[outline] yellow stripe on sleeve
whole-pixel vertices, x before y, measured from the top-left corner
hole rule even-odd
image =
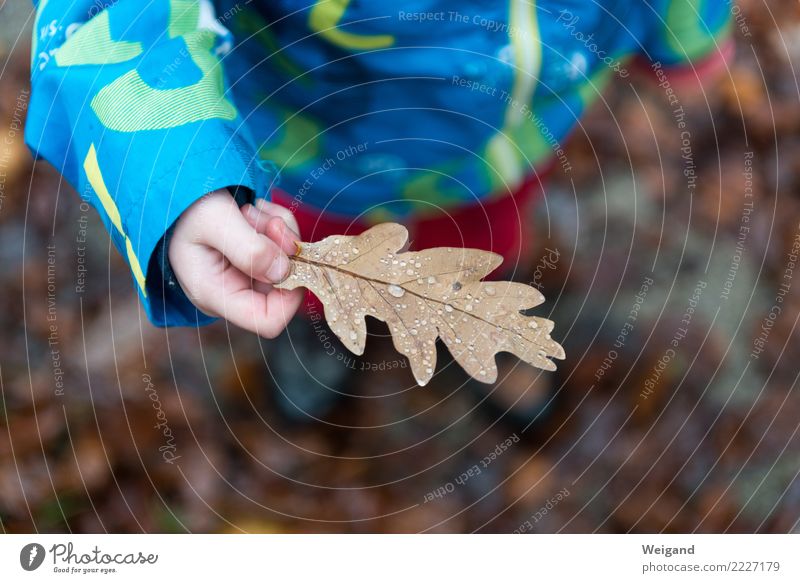
[[[128,261],[135,279],[143,295],[147,298],[145,276],[134,250],[132,244],[124,230],[118,208],[108,190],[100,169],[94,144],[91,144],[83,165],[88,180],[99,199],[105,212],[113,225],[124,239]]]
[[[131,242],[129,238],[125,235],[126,250],[129,263],[135,279],[144,297],[147,297],[146,288],[146,279],[138,259],[135,253]]]
[[[83,166],[90,184],[100,200],[105,211],[114,226],[120,233],[124,234],[121,218],[117,207],[109,193],[105,183],[98,163],[96,151],[94,144],[91,144]]]

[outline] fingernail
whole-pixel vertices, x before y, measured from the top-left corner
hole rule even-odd
[[[285,254],[281,253],[273,262],[267,271],[267,278],[274,283],[279,283],[287,277],[290,267],[290,262],[288,258]]]

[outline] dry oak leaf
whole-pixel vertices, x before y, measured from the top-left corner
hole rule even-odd
[[[436,364],[436,340],[440,336],[457,362],[475,379],[491,384],[497,377],[495,354],[509,351],[524,361],[543,369],[554,370],[556,365],[547,357],[564,358],[563,348],[549,336],[554,324],[551,320],[523,315],[521,311],[541,304],[545,298],[532,286],[511,282],[479,281],[500,265],[503,257],[487,251],[445,247],[413,252],[399,252],[407,243],[408,231],[397,223],[382,223],[356,236],[333,235],[315,243],[299,243],[297,254],[293,256],[291,273],[278,287],[284,289],[307,287],[323,304],[325,317],[332,330],[349,350],[358,355],[363,354],[366,340],[366,315],[387,323],[395,348],[408,358],[415,380],[423,386],[432,378]]]

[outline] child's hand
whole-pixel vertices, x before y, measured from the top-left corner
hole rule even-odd
[[[278,336],[301,305],[303,290],[276,290],[270,284],[280,282],[288,275],[290,264],[287,254],[295,253],[295,241],[299,241],[297,222],[291,212],[284,207],[261,200],[255,206],[247,204],[240,209],[228,190],[219,190],[203,197],[186,210],[178,220],[168,251],[171,266],[183,290],[198,309],[211,316],[221,317],[240,327],[267,338]]]

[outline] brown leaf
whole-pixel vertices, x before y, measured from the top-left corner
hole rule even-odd
[[[488,251],[442,247],[416,252],[399,252],[407,243],[408,231],[398,223],[383,223],[357,236],[332,236],[318,242],[299,244],[289,277],[277,287],[284,289],[309,288],[322,301],[327,322],[346,347],[356,354],[363,354],[366,340],[366,315],[388,323],[396,350],[409,358],[412,371],[418,383],[423,386],[431,379],[436,363],[435,342],[440,335],[457,362],[475,379],[489,383],[496,381],[495,353],[506,351],[537,367],[553,371],[556,365],[547,357],[564,358],[563,348],[549,336],[554,324],[549,320],[521,315],[520,311],[541,304],[545,298],[534,287],[512,282],[485,282],[479,281],[500,265],[502,257]]]

